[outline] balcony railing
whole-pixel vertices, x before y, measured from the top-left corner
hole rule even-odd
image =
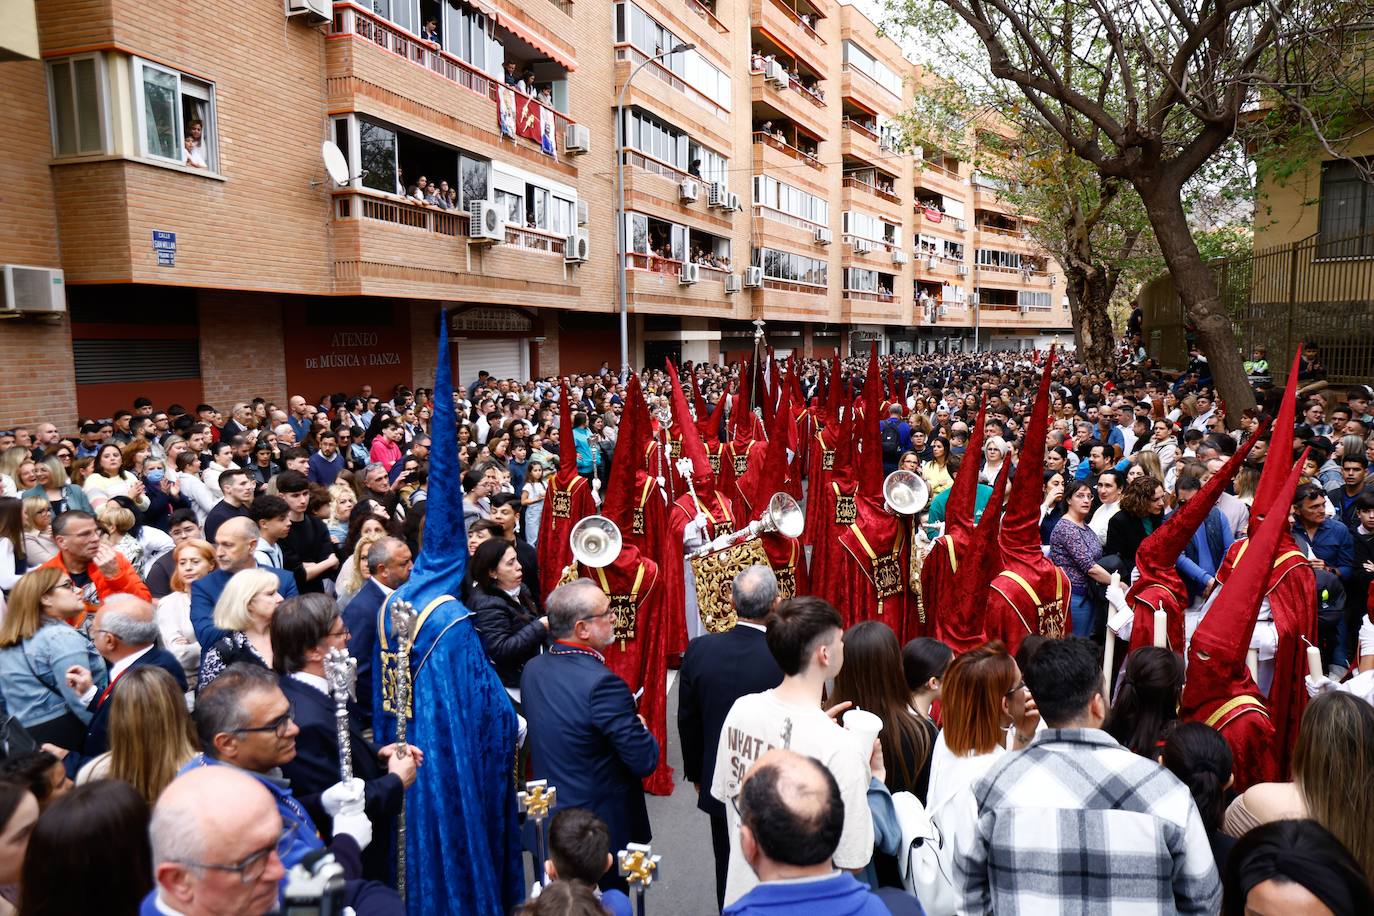
[[[1037,269],[1022,267],[1014,267],[999,265],[977,264],[977,269],[984,272],[999,273],[1020,276],[1023,280],[1028,281],[1033,278],[1041,278],[1049,276],[1049,272],[1044,269]]]
[[[825,102],[822,93],[818,90],[808,88],[798,80],[793,78],[789,74],[785,88],[795,92],[817,107],[825,107]],[[771,80],[764,78],[765,85],[781,91],[783,87]],[[757,69],[750,69],[751,76],[764,76],[766,71]]]
[[[823,224],[804,219],[766,205],[755,204],[754,209],[756,214],[765,218],[786,224],[808,232],[813,232],[817,229],[824,228]]]
[[[452,237],[466,237],[469,233],[469,217],[465,211],[447,210],[370,190],[349,189],[334,190],[335,218],[340,220],[361,219],[383,222]]]
[[[771,0],[774,6],[778,8],[795,26],[798,32],[807,36],[821,45],[826,45],[825,41],[814,28],[806,23],[798,12],[789,6],[782,0]]]
[[[919,163],[918,173],[923,171],[932,173],[950,180],[959,181],[960,177],[957,172],[946,168],[929,160],[920,160]]]
[[[849,72],[857,74],[874,86],[880,89],[888,95],[894,98],[900,103],[901,99],[900,93],[895,93],[889,88],[878,81],[874,77],[850,63],[845,63],[842,68],[845,72]]]
[[[876,143],[880,143],[880,137],[877,132],[869,128],[860,122],[848,116],[844,116],[842,120],[842,125],[843,129],[855,131],[866,137]]]
[[[671,165],[634,149],[625,149],[625,165],[637,167],[680,183],[687,180],[694,180],[704,185],[709,184],[703,180]]]
[[[681,260],[637,252],[628,252],[627,257],[627,268],[677,276],[685,262]],[[703,272],[703,278],[722,282],[729,273],[730,268],[717,266],[698,260],[695,265]]]
[[[900,200],[895,193],[880,188],[873,184],[855,178],[847,177],[842,180],[843,187],[857,189],[865,191],[894,204],[900,204]]]
[[[729,30],[716,16],[712,10],[699,0],[686,0],[687,6],[703,18],[707,20],[714,30],[721,34],[727,34]]]
[[[894,302],[895,298],[894,294],[890,292],[884,292],[856,291],[847,289],[842,292],[843,298],[864,301]]]
[[[651,61],[645,69],[662,81],[705,107],[722,120],[729,120],[730,112],[716,101],[689,84],[659,61],[653,61],[638,49],[626,43],[615,45],[615,60],[620,61],[629,61],[635,68],[646,61]]]
[[[352,3],[335,2],[330,35],[352,35],[399,56],[491,101],[497,107],[492,114],[492,125],[496,126],[499,116],[499,94],[502,84],[461,59],[418,37],[363,7]],[[556,147],[566,135],[566,127],[576,121],[554,110]],[[511,88],[513,93],[543,107],[549,107]],[[521,138],[525,142],[539,148],[539,141]]]
[[[505,244],[528,250],[552,253],[561,256],[566,252],[566,241],[565,237],[532,227],[516,227],[507,225]]]
[[[1009,229],[985,223],[976,223],[975,228],[981,231],[1004,236],[1018,238],[1022,238],[1023,234],[1020,230]]]
[[[766,132],[756,131],[753,135],[753,142],[770,146],[791,157],[808,165],[817,170],[821,170],[825,167],[816,156],[809,154]]]
[[[816,295],[825,295],[828,287],[824,284],[814,284],[788,281],[765,277],[763,281],[764,288],[768,289]]]

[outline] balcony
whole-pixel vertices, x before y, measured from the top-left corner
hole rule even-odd
[[[899,226],[904,222],[903,212],[897,195],[874,184],[852,176],[847,176],[842,179],[844,191],[844,205],[847,210],[854,206],[860,209],[869,209]]]
[[[729,29],[715,14],[712,8],[700,0],[684,0],[685,5],[695,14],[705,21],[708,26],[720,35],[729,34]]]
[[[852,323],[871,323],[895,325],[910,324],[908,317],[910,309],[909,303],[901,301],[892,292],[873,292],[844,290],[841,295],[841,305],[840,320]]]
[[[752,135],[753,163],[753,174],[761,174],[771,170],[774,175],[786,175],[788,182],[823,197],[829,194],[825,177],[826,167],[818,156],[810,154],[788,143],[774,134],[756,130]]]
[[[904,103],[902,98],[879,83],[866,73],[851,64],[843,64],[841,82],[842,97],[852,99],[865,109],[888,116],[896,116],[902,112]]]
[[[877,132],[860,121],[846,115],[842,120],[841,152],[843,156],[849,156],[871,164],[887,163],[898,158],[896,153],[886,148]]]
[[[470,244],[468,215],[462,211],[446,211],[370,190],[342,189],[333,192],[333,223],[335,288],[337,292],[452,300],[456,295],[477,301],[556,306],[580,295],[576,270],[564,262],[565,237],[531,227],[507,226],[504,243],[482,247]]]
[[[801,320],[827,322],[839,320],[838,300],[832,301],[829,288],[824,285],[816,285],[765,278],[762,289],[755,291],[754,316],[770,320]]]
[[[966,231],[967,226],[965,221],[954,217],[932,206],[927,205],[918,200],[914,207],[915,215],[919,217],[918,224],[915,229],[920,233],[934,232],[956,240],[960,239],[960,235]]]
[[[486,124],[494,142],[503,136],[515,144],[525,158],[557,159],[566,165],[572,158],[560,156],[568,126],[574,120],[500,83],[466,62],[413,35],[363,7],[350,3],[336,3],[330,31],[327,90],[332,103],[350,101],[352,96],[366,91],[365,87],[382,87],[416,105],[443,111],[452,118],[479,126]],[[555,157],[546,156],[538,139],[533,139],[503,130],[500,101],[503,89],[509,89],[511,99],[552,115]],[[419,85],[413,75],[422,71],[443,80],[452,91],[438,90]]]
[[[632,252],[627,257],[626,285],[627,297],[636,312],[680,314],[686,305],[694,314],[727,315],[735,311],[737,299],[725,294],[724,282],[730,271],[698,263],[700,281],[692,284],[682,284],[679,279],[682,261]]]
[[[798,123],[813,135],[824,136],[828,133],[825,114],[826,102],[814,92],[806,88],[798,81],[789,78],[784,85],[767,79],[763,72],[751,71],[751,102],[764,103],[780,113],[783,117]]]
[[[616,72],[615,77],[615,89],[617,96],[633,69],[648,61],[648,65],[644,67],[644,75],[655,78],[662,84],[678,92],[685,98],[709,114],[709,119],[696,119],[702,121],[716,120],[715,125],[703,124],[704,129],[712,129],[721,137],[720,132],[726,129],[724,124],[730,120],[730,111],[712,98],[689,84],[660,61],[652,61],[636,47],[626,43],[615,45]],[[631,92],[631,96],[639,94],[651,102],[666,103],[670,112],[676,106],[671,99],[665,99],[657,93],[654,84],[637,80]]]
[[[707,203],[709,182],[635,149],[626,149],[625,154],[625,189],[627,205],[635,209],[653,208],[657,209],[668,208],[676,211],[675,219],[680,219],[683,214],[688,214],[712,225],[715,230],[728,233],[732,224],[731,213],[725,210],[709,209]],[[680,185],[687,180],[698,184],[698,196],[695,203],[680,200]]]
[[[930,160],[919,160],[915,161],[914,176],[914,184],[917,189],[928,189],[944,196],[953,197],[962,200],[965,196],[967,184],[957,172],[946,168]]]
[[[927,327],[972,327],[972,317],[968,304],[962,301],[952,300],[944,300],[937,302],[931,302],[927,307],[918,302],[915,307],[914,322]]]
[[[978,264],[974,268],[980,278],[1007,285],[1041,288],[1050,286],[1054,279],[1054,274],[1046,268],[1018,268]]]
[[[795,36],[799,39],[795,44],[802,53],[808,55],[813,62],[825,61],[826,57],[825,47],[827,43],[813,26],[806,23],[801,15],[783,0],[752,0],[749,22],[781,40],[787,40]]]

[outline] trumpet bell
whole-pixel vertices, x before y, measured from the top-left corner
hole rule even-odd
[[[803,532],[805,521],[804,515],[797,501],[787,493],[779,492],[774,494],[770,500],[764,519],[765,529],[777,532],[788,538],[796,538]]]
[[[883,492],[886,503],[898,515],[915,515],[925,507],[929,499],[929,488],[925,481],[917,474],[904,470],[896,470],[884,479]]]
[[[608,518],[598,515],[592,515],[584,518],[575,525],[569,535],[571,550],[575,559],[583,565],[593,568],[600,568],[610,565],[620,553],[622,544],[622,535],[617,525]]]

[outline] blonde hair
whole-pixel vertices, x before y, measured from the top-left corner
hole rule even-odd
[[[1158,454],[1152,451],[1141,451],[1134,454],[1131,459],[1132,464],[1141,468],[1147,476],[1162,484],[1164,483],[1164,476],[1161,463]]]
[[[201,539],[189,539],[177,545],[172,552],[173,573],[170,579],[170,586],[174,592],[189,593],[191,585],[182,579],[178,565],[181,554],[187,550],[195,550],[214,568],[216,564],[214,549],[210,543]]]
[[[0,454],[0,473],[9,477],[17,483],[17,470],[27,460],[31,460],[31,452],[23,446],[12,446]]]
[[[253,599],[268,589],[276,590],[280,584],[276,575],[263,569],[252,568],[236,572],[226,585],[214,608],[213,622],[216,627],[226,630],[245,631],[252,621],[248,606]]]
[[[1333,692],[1316,697],[1304,711],[1292,758],[1293,779],[1300,791],[1311,817],[1335,835],[1361,865],[1366,877],[1374,873],[1374,834],[1368,827],[1374,816],[1374,711],[1366,701],[1347,693]]]
[[[54,489],[61,490],[70,484],[70,480],[66,469],[56,456],[48,456],[40,462],[49,470],[50,481],[49,486]]]
[[[102,528],[113,535],[122,536],[132,530],[136,521],[134,514],[127,508],[117,503],[107,501],[98,512],[97,519]]]
[[[374,536],[360,537],[349,560],[337,578],[336,587],[338,594],[344,595],[356,593],[362,586],[365,580],[364,571],[366,557],[370,547],[387,535],[378,534]]]
[[[22,576],[11,591],[8,601],[8,609],[0,626],[0,648],[15,646],[34,635],[42,624],[44,614],[41,599],[55,588],[57,584],[66,574],[64,570],[54,567],[41,567]]]
[[[130,668],[120,680],[120,689],[112,695],[109,720],[110,778],[126,781],[152,806],[183,765],[199,751],[193,723],[187,711],[184,696],[169,673],[154,664]]]
[[[348,518],[340,518],[336,513],[337,500],[346,495],[352,498],[356,507],[358,500],[358,494],[351,484],[344,482],[336,482],[329,487],[328,491],[330,495],[329,515],[327,521],[348,522]]]
[[[42,530],[37,525],[35,521],[36,517],[40,511],[52,508],[49,500],[44,496],[28,496],[23,498],[22,512],[23,516],[23,526],[25,531],[38,532]]]

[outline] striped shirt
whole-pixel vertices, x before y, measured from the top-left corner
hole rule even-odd
[[[1093,914],[1097,916],[1218,912],[1221,889],[1207,834],[1188,789],[1164,768],[1129,751],[1100,729],[1045,729],[1022,753],[1008,754],[973,786],[978,815],[975,840],[955,857],[955,884],[963,899],[962,912]]]

